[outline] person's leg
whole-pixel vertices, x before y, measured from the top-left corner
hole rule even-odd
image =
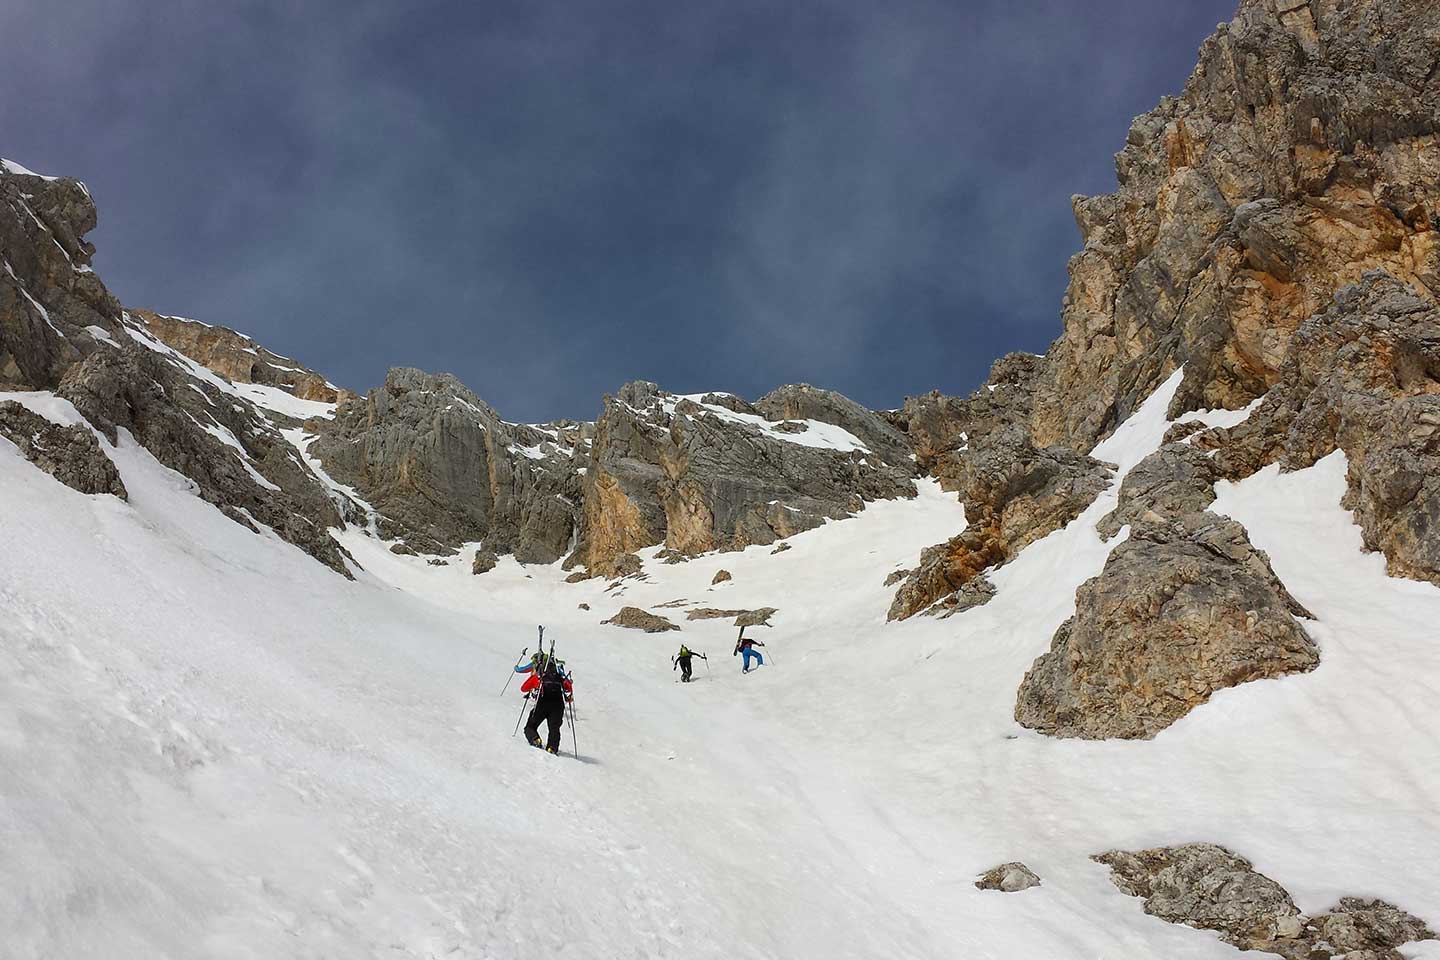
[[[527,742],[533,745],[539,745],[538,729],[542,719],[542,716],[538,702],[532,709],[525,727],[525,734]]]
[[[764,665],[764,660],[763,656],[758,650],[754,652],[757,661],[757,665]]]
[[[558,752],[562,733],[565,714],[565,703],[563,699],[557,698],[556,703],[552,706],[547,718],[549,728],[546,748],[553,753]]]
[[[751,664],[751,659],[756,655],[752,648],[745,648],[742,651],[743,665],[742,669],[745,671],[749,671]]]
[[[690,659],[682,659],[680,662],[682,674],[682,681],[689,682],[691,678],[692,666]]]

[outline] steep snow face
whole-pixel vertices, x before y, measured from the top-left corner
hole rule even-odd
[[[1340,507],[1344,460],[1222,487],[1216,509],[1242,519],[1297,598],[1316,614],[1322,665],[1312,673],[1228,689],[1150,742],[1056,741],[1016,726],[1011,717],[1016,686],[1108,553],[1093,524],[1114,506],[1115,491],[995,573],[996,599],[957,616],[886,625],[886,574],[965,523],[960,505],[927,482],[914,501],[877,502],[857,517],[795,536],[782,554],[763,547],[666,566],[646,553],[646,580],[565,584],[559,567],[522,567],[509,559],[477,578],[462,555],[441,568],[394,554],[359,527],[340,535],[367,572],[349,584],[281,540],[257,537],[204,503],[122,432],[113,456],[132,499],[82,496],[51,480],[0,439],[0,851],[0,954],[17,957],[816,957],[1238,957],[1211,934],[1162,923],[1113,887],[1090,853],[1197,840],[1225,843],[1292,891],[1304,911],[1323,909],[1344,893],[1383,897],[1434,922],[1440,895],[1440,755],[1430,734],[1440,723],[1439,589],[1386,578]],[[541,755],[510,736],[522,707],[509,672],[541,622],[576,674],[578,760]],[[1095,455],[1129,468],[1160,442],[1176,374]],[[727,620],[685,620],[693,607],[780,608],[761,638],[768,665],[741,676]],[[1044,885],[1013,896],[973,889],[976,874],[1006,860],[1024,860]],[[646,607],[682,623],[683,633],[653,636],[597,624],[625,604]],[[669,660],[681,642],[708,655],[691,685],[675,684]],[[25,393],[23,402],[55,420],[79,421],[63,400]]]

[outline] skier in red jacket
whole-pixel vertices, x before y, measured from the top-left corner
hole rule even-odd
[[[548,737],[544,747],[551,754],[558,753],[566,706],[573,699],[573,684],[557,662],[550,658],[542,670],[533,671],[521,687],[521,692],[527,695],[536,694],[536,701],[525,727],[526,740],[533,746],[540,748],[539,727],[542,720],[548,723]]]

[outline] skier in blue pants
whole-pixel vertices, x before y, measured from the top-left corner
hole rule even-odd
[[[751,668],[750,662],[752,657],[757,661],[757,666],[764,665],[763,655],[757,650],[752,649],[756,646],[765,646],[762,642],[755,641],[744,637],[743,627],[732,655],[743,654],[743,663],[742,672],[748,673]]]

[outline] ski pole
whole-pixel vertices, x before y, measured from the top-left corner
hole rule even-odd
[[[576,733],[576,726],[575,719],[576,711],[573,700],[568,703],[572,733],[572,743],[574,747],[575,756],[577,760],[579,759],[578,748],[578,737]]]
[[[512,668],[510,673],[502,690],[501,695],[503,696],[508,689],[508,685],[520,664],[528,652],[528,646],[523,649],[521,654]]]
[[[525,708],[529,703],[530,697],[528,693],[523,700],[519,718],[518,717],[515,729],[512,733],[512,738],[518,733],[520,726],[525,714]]]

